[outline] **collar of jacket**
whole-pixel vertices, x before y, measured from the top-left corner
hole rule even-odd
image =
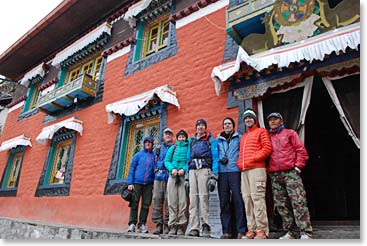
[[[256,124],[256,123],[250,128],[246,127],[246,132],[251,132],[257,129],[258,128],[259,128]]]
[[[286,127],[282,124],[283,125],[281,125],[276,129],[275,130],[271,129],[269,131],[270,134],[274,134],[278,133],[283,129]]]
[[[194,134],[194,139],[197,140],[201,140],[208,141],[209,139],[212,135],[210,132],[206,131],[205,130],[205,135],[201,137],[198,139],[197,138],[197,133]]]
[[[224,131],[222,132],[218,135],[218,139],[227,140],[224,136],[225,132]],[[235,129],[232,133],[232,139],[235,137],[239,136],[239,134]]]

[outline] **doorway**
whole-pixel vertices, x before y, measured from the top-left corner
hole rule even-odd
[[[309,155],[309,159],[306,166],[302,172],[302,176],[307,194],[308,203],[310,211],[311,220],[333,220],[337,221],[356,220],[360,220],[360,151],[356,146],[339,118],[339,114],[332,101],[320,77],[315,77],[312,92],[311,100],[305,122],[305,145]],[[359,83],[359,81],[349,81],[352,83]]]

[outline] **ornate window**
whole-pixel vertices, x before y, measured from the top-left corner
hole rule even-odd
[[[0,190],[0,196],[15,196],[16,194],[18,183],[20,173],[23,160],[23,158],[25,150],[25,146],[18,146],[18,147],[11,149],[7,164],[2,178]]]
[[[99,75],[99,71],[101,70],[102,60],[103,59],[100,55],[99,57],[95,57],[88,61],[78,65],[71,68],[67,74],[66,78],[65,83],[68,83],[74,80],[81,75],[86,74],[87,74],[91,75],[93,80],[97,80],[96,79]]]
[[[174,1],[168,0],[153,0],[150,5],[135,17],[137,21],[136,26],[134,30],[135,34],[136,43],[132,44],[128,62],[126,66],[125,75],[126,76],[135,72],[146,68],[161,61],[177,54],[176,30],[175,23],[169,21],[169,15],[173,13],[174,9]]]
[[[69,194],[69,190],[71,181],[71,177],[75,147],[76,139],[76,132],[72,130],[61,128],[54,136],[52,140],[48,155],[46,159],[45,163],[38,186],[36,193],[36,196],[64,196]]]
[[[146,40],[144,52],[144,57],[156,52],[161,49],[166,47],[168,43],[169,23],[168,17],[166,17],[162,19],[164,20],[159,20],[147,26],[145,34],[145,40]]]
[[[141,110],[137,114],[130,116],[125,116],[121,121],[121,125],[117,136],[109,173],[105,190],[105,194],[114,194],[119,193],[123,182],[126,182],[131,162],[133,156],[143,148],[142,141],[145,136],[149,135],[153,137],[155,141],[154,148],[157,146],[161,139],[162,130],[166,125],[167,112],[166,112],[167,104],[163,103],[156,96],[154,99],[150,100],[148,105]]]
[[[128,131],[126,148],[121,148],[119,168],[118,169],[118,178],[127,179],[131,161],[134,155],[143,149],[142,141],[145,136],[149,135],[153,137],[156,143],[158,143],[158,137],[160,121],[159,116],[156,116],[145,119],[137,120],[128,122],[126,127]]]
[[[42,77],[38,75],[30,81],[28,92],[28,94],[23,110],[23,112],[26,112],[31,110],[35,108],[39,97],[40,95],[40,87],[42,83],[43,79]]]

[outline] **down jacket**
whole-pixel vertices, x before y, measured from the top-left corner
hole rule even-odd
[[[257,127],[257,125],[252,126],[254,127],[249,128],[245,134],[241,137],[240,144],[240,149],[239,158],[237,162],[237,165],[240,170],[243,171],[250,169],[259,168],[266,168],[265,159],[272,153],[272,148],[270,140],[269,134],[266,129]]]
[[[290,129],[282,128],[281,127],[280,131],[271,132],[270,135],[273,151],[270,157],[269,167],[267,169],[268,172],[274,172],[287,170],[294,169],[296,166],[301,169],[305,166],[305,164],[308,159],[308,155],[306,150],[303,144],[295,131]]]
[[[178,170],[182,169],[185,171],[185,175],[188,171],[187,159],[187,155],[189,143],[188,141],[185,142],[177,141],[175,145],[171,146],[168,150],[165,159],[164,164],[170,176],[171,176],[172,170],[174,169]],[[176,145],[176,150],[175,148]]]
[[[148,151],[144,146],[144,149],[135,154],[131,162],[131,163],[128,176],[128,184],[145,184],[143,185],[149,184],[153,184],[154,180],[155,155],[156,154],[152,151]],[[147,138],[147,136],[144,140],[144,143]]]

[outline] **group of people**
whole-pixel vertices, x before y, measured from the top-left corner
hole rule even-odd
[[[257,126],[257,113],[249,107],[243,114],[243,120],[246,130],[242,137],[235,129],[235,121],[229,117],[224,118],[222,123],[223,129],[216,139],[207,129],[207,122],[203,119],[196,120],[196,132],[191,139],[184,130],[177,131],[175,144],[173,140],[173,131],[169,128],[163,129],[163,143],[153,151],[154,139],[148,136],[143,139],[144,149],[133,156],[128,176],[128,187],[132,194],[128,232],[149,232],[146,225],[149,208],[153,200],[152,220],[156,225],[154,234],[184,235],[187,222],[189,226],[188,235],[196,237],[211,237],[211,228],[209,222],[209,192],[213,192],[217,185],[220,205],[220,215],[223,239],[237,238],[242,239],[265,239],[269,237],[269,226],[265,199],[267,174],[270,178],[274,203],[275,208],[281,216],[286,234],[279,239],[292,239],[296,238],[307,239],[312,238],[312,229],[305,191],[300,174],[308,158],[307,152],[302,142],[295,131],[285,128],[282,115],[277,112],[272,113],[267,117],[270,129],[261,128]],[[138,221],[138,206],[141,198],[141,207]],[[186,214],[189,202],[189,222]]]

